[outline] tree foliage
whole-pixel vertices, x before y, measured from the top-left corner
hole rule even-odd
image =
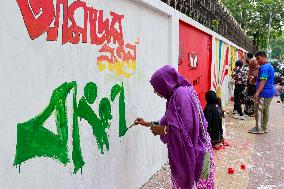
[[[282,37],[278,38],[277,38],[272,41],[271,44],[272,53],[271,56],[273,59],[284,60],[284,38]]]
[[[235,18],[240,24],[242,28],[246,31],[247,35],[253,39],[253,42],[257,49],[266,49],[267,45],[269,29],[269,25],[270,15],[272,20],[271,27],[271,32],[270,37],[271,41],[282,35],[281,29],[284,22],[284,0],[222,0],[223,4],[227,7]]]

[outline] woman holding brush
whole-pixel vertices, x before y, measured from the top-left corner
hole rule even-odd
[[[134,123],[147,127],[149,127],[154,135],[160,135],[162,142],[167,143],[168,155],[171,171],[172,180],[174,189],[186,189],[199,188],[214,189],[214,177],[213,173],[214,169],[213,160],[213,155],[211,143],[206,141],[211,141],[206,129],[207,129],[207,123],[204,117],[201,106],[196,93],[191,83],[190,83],[185,79],[172,67],[167,65],[161,68],[154,73],[150,81],[156,94],[161,97],[167,99],[167,108],[164,116],[158,123],[147,122],[142,118],[137,118]],[[209,167],[210,171],[205,179],[203,181],[200,177],[204,175],[204,163],[208,153],[210,154],[208,160],[210,163]]]

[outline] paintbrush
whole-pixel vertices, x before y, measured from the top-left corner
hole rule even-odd
[[[138,125],[134,123],[129,127],[128,126],[128,130],[134,126]]]

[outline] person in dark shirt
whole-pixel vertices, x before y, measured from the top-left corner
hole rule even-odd
[[[235,82],[234,99],[234,107],[236,110],[238,114],[233,115],[234,118],[245,120],[241,105],[241,96],[243,91],[244,91],[247,81],[247,67],[243,66],[243,62],[239,60],[236,63],[236,67],[233,71],[233,75],[232,76]]]

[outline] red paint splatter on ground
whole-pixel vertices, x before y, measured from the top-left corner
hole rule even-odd
[[[228,168],[227,171],[228,175],[229,173],[230,175],[235,173],[235,172],[234,168]]]
[[[242,170],[246,170],[246,165],[242,164],[241,163],[241,168]]]
[[[226,141],[224,141],[223,144],[225,146],[230,146],[230,144]]]

